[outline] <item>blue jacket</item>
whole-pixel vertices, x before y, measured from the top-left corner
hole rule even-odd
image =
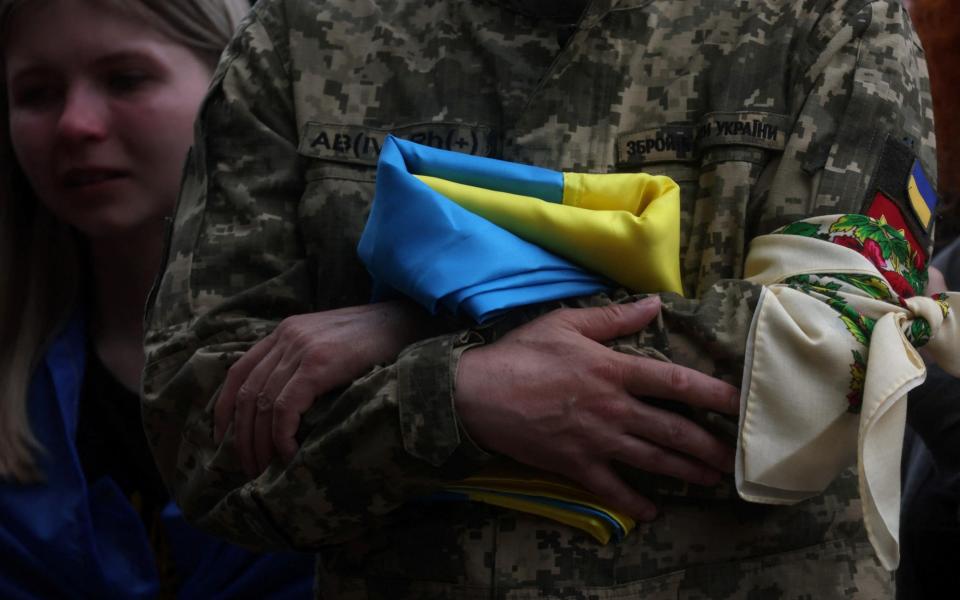
[[[30,384],[28,409],[31,426],[44,451],[39,460],[47,481],[34,486],[0,482],[0,597],[9,600],[35,598],[154,598],[158,592],[158,578],[152,550],[140,518],[116,484],[107,476],[91,483],[85,480],[75,444],[79,398],[87,356],[83,321],[75,318],[51,345]],[[162,517],[179,581],[178,598],[312,598],[313,557],[299,553],[257,555],[207,535],[187,524],[173,502],[164,509]]]

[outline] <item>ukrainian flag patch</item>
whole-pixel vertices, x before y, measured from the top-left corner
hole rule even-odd
[[[924,229],[928,230],[936,209],[937,199],[936,194],[929,182],[919,161],[915,160],[910,173],[907,186],[907,193],[910,207]]]
[[[876,218],[884,218],[886,222],[904,231],[908,240],[924,263],[932,243],[931,234],[935,223],[937,200],[936,192],[910,143],[890,135],[884,141],[880,156],[865,190],[863,213]]]

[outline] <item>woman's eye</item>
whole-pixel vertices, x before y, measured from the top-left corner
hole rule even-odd
[[[133,92],[139,89],[149,80],[149,76],[145,73],[137,71],[129,72],[116,73],[109,76],[107,82],[109,89],[114,92],[121,93]]]
[[[13,108],[31,109],[44,107],[59,101],[60,91],[56,86],[45,84],[37,84],[35,85],[27,85],[15,88],[12,94]]]

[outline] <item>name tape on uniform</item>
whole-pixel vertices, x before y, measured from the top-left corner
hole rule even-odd
[[[370,165],[377,163],[384,140],[388,134],[417,143],[441,149],[461,152],[478,156],[493,156],[496,149],[496,139],[492,128],[479,125],[433,123],[404,126],[392,129],[366,127],[362,126],[309,122],[304,125],[298,150],[301,154],[321,159]]]
[[[731,112],[727,113],[709,113],[698,125],[688,124],[672,124],[619,135],[617,139],[617,163],[622,166],[667,161],[691,162],[699,160],[700,150],[723,145],[743,145],[777,151],[784,149],[791,122],[788,116],[773,113],[751,112]]]

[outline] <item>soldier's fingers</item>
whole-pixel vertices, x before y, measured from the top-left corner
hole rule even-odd
[[[301,353],[298,347],[287,346],[281,359],[269,374],[261,392],[259,398],[263,400],[262,405],[258,403],[255,418],[253,441],[253,451],[257,466],[257,474],[262,473],[273,459],[275,452],[275,446],[273,439],[274,404],[281,395],[283,390],[300,366]]]
[[[318,393],[316,386],[311,380],[298,372],[289,381],[274,403],[273,408],[273,443],[281,458],[288,463],[292,460],[298,449],[298,445],[295,437],[300,423],[302,414],[312,406]]]
[[[275,401],[281,394],[283,390],[301,367],[302,350],[296,346],[287,346],[283,351],[280,359],[270,370],[266,372],[266,378],[264,382],[262,390],[265,395]],[[277,348],[278,353],[281,350]]]
[[[596,463],[574,475],[575,479],[588,490],[596,495],[609,505],[626,513],[641,521],[650,521],[654,519],[657,513],[656,508],[652,502],[625,484],[606,463]]]
[[[649,358],[619,355],[626,390],[637,397],[645,396],[674,400],[726,414],[739,415],[739,392],[737,388],[723,381],[686,367]]]
[[[229,368],[223,385],[214,406],[214,438],[216,443],[220,444],[234,416],[238,394],[249,373],[263,358],[275,343],[275,336],[271,334],[251,347]]]
[[[734,466],[735,450],[715,437],[697,424],[684,417],[669,411],[647,405],[637,399],[627,423],[625,423],[626,429],[632,436],[644,439],[662,448],[692,457],[707,465],[725,472],[732,472]],[[689,481],[698,482],[675,474],[674,475]]]
[[[678,479],[695,484],[705,486],[715,485],[720,482],[722,475],[718,470],[697,461],[673,452],[644,440],[627,435],[623,435],[611,457],[623,463],[646,472],[655,473]]]
[[[245,472],[252,477],[256,475],[256,459],[254,455],[254,424],[258,401],[262,404],[270,400],[260,394],[269,375],[282,358],[283,352],[274,346],[248,374],[237,395],[236,409],[234,414],[235,446]]]
[[[557,318],[562,318],[583,335],[595,341],[601,342],[639,332],[658,316],[661,304],[659,296],[649,296],[638,301],[626,303],[578,309],[562,309],[556,312]]]

